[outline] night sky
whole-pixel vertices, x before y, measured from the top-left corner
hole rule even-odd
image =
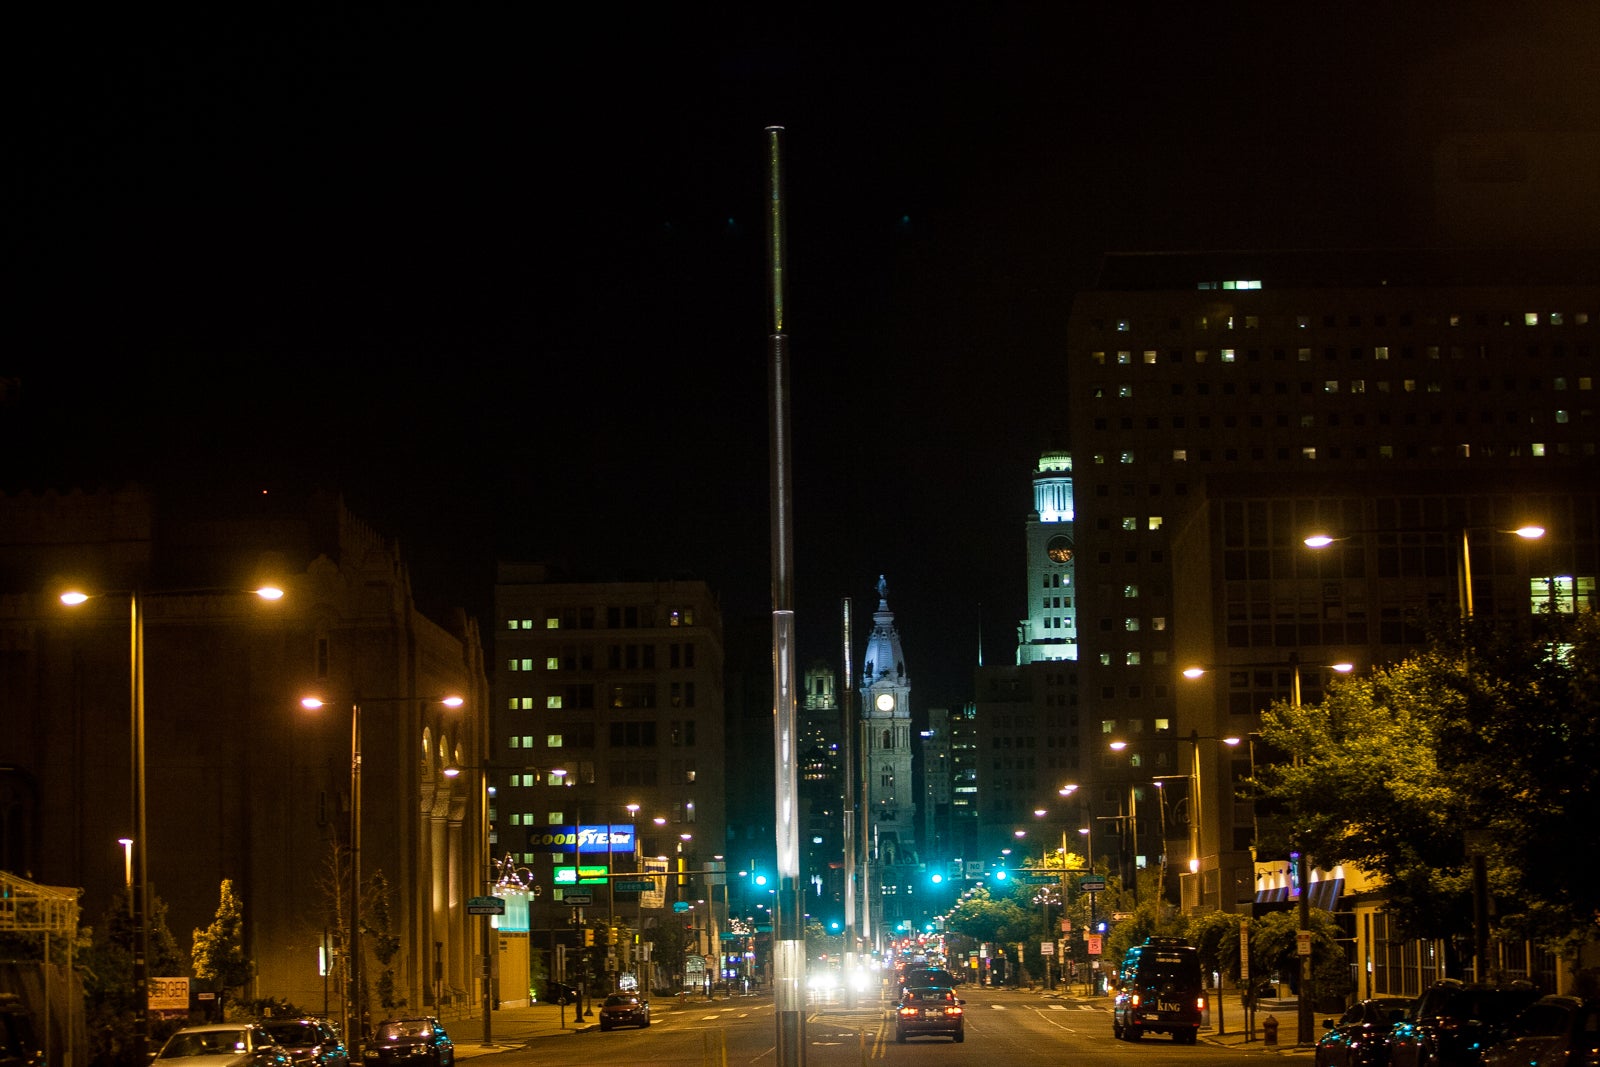
[[[1022,532],[1037,453],[1071,444],[1063,419],[1065,314],[1103,251],[1412,244],[1427,192],[1432,130],[1471,127],[1598,128],[1600,9],[1590,2],[1329,5],[1291,19],[1284,4],[922,5],[893,10],[786,5],[476,5],[364,12],[326,4],[294,15],[273,4],[8,15],[5,73],[7,340],[0,352],[5,491],[114,484],[127,477],[230,495],[321,486],[342,489],[353,511],[402,543],[426,608],[458,603],[487,618],[495,559],[554,559],[639,577],[703,576],[721,593],[729,626],[763,625],[770,603],[763,127],[786,126],[790,334],[794,362],[797,598],[807,655],[837,656],[837,602],[854,597],[864,644],[877,574],[887,573],[919,706],[967,700],[981,629],[988,663],[1010,662],[1023,593]]]

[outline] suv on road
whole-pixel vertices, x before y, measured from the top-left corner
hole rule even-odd
[[[1178,1043],[1195,1044],[1207,1002],[1197,948],[1178,938],[1148,938],[1144,944],[1129,949],[1118,972],[1118,987],[1113,1005],[1113,1034],[1118,1039],[1137,1041],[1147,1032],[1167,1032]]]

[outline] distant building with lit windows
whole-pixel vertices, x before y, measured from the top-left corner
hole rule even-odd
[[[497,851],[528,867],[540,884],[550,885],[553,853],[528,844],[551,826],[635,823],[639,853],[699,870],[726,850],[723,638],[720,608],[710,588],[702,581],[571,581],[543,564],[501,563],[495,588],[492,780]],[[633,914],[634,897],[619,898],[623,914]],[[695,878],[688,887],[703,896],[704,883]]]
[[[1248,908],[1259,899],[1250,805],[1234,802],[1249,756],[1214,739],[1248,733],[1273,699],[1289,699],[1298,674],[1303,702],[1319,701],[1336,658],[1367,668],[1399,660],[1424,642],[1426,621],[1460,612],[1458,569],[1466,529],[1475,614],[1508,617],[1544,610],[1594,610],[1600,549],[1595,379],[1600,341],[1600,264],[1595,256],[1362,253],[1108,256],[1099,284],[1075,300],[1067,329],[1069,415],[1074,457],[1080,696],[1098,737],[1083,763],[1130,784],[1201,769],[1201,828],[1193,876],[1183,822],[1168,820],[1186,910]],[[1142,817],[1135,854],[1158,856],[1162,847]],[[1503,533],[1529,520],[1548,528],[1544,538],[1529,542]],[[1315,531],[1343,538],[1319,553],[1302,542]],[[1191,664],[1213,669],[1194,683],[1179,676]],[[1171,801],[1189,784],[1167,782]]]

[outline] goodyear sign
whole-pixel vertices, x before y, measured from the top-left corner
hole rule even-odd
[[[635,848],[635,827],[630,824],[555,826],[531,829],[528,834],[528,851],[564,854],[579,853],[587,855],[632,854]]]

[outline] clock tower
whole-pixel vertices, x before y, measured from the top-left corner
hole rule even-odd
[[[1035,505],[1026,525],[1028,613],[1019,626],[1018,663],[1024,665],[1047,660],[1078,660],[1078,643],[1075,578],[1076,562],[1072,468],[1070,452],[1053,451],[1042,453],[1033,480]]]
[[[887,581],[882,575],[877,582],[878,604],[873,616],[873,629],[861,662],[862,768],[865,777],[866,849],[872,883],[866,897],[873,911],[872,928],[882,931],[910,918],[908,897],[897,888],[914,882],[917,859],[915,836],[917,808],[912,776],[913,738],[909,699],[911,686],[893,613],[889,607]]]

